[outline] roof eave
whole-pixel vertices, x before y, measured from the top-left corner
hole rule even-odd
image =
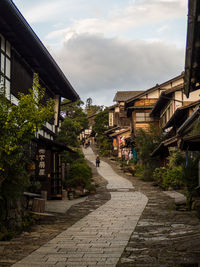
[[[48,51],[37,36],[13,2],[9,0],[0,0],[0,15],[1,19],[5,21],[7,26],[9,26],[10,32],[6,31],[9,29],[2,28],[6,26],[2,24],[0,26],[0,30],[5,36],[8,40],[11,39],[11,41],[15,43],[15,47],[24,57],[24,53],[26,53],[26,59],[29,64],[36,72],[40,72],[40,75],[43,80],[48,80],[48,83],[54,86],[55,93],[60,95],[73,101],[79,100],[79,95],[77,94],[72,86]]]

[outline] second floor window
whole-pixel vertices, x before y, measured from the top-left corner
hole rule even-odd
[[[6,90],[6,94],[9,99],[10,97],[10,88],[11,70],[11,50],[10,43],[4,39],[4,38],[1,34],[0,37],[0,75],[0,87],[4,87]]]
[[[145,122],[152,121],[152,120],[149,115],[149,113],[145,112],[136,112],[136,122]]]

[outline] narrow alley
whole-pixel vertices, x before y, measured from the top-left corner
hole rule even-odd
[[[95,265],[110,266],[115,266],[119,259],[148,201],[146,196],[139,192],[135,192],[131,182],[116,174],[113,170],[107,163],[102,161],[98,171],[108,182],[107,188],[112,190],[111,195],[111,200],[76,223],[65,231],[60,234],[55,238],[34,252],[30,255],[13,266],[15,267],[26,266],[36,266],[41,265],[54,266],[91,266]],[[87,159],[94,163],[95,156],[91,148],[84,149],[84,153]]]
[[[200,261],[200,231],[199,220],[194,212],[183,211],[175,209],[174,200],[159,188],[154,186],[149,182],[144,182],[135,177],[128,176],[119,169],[115,162],[105,159],[102,160],[99,168],[94,167],[95,157],[90,147],[83,151],[93,170],[95,182],[100,183],[96,194],[90,196],[79,203],[75,199],[73,206],[62,215],[54,212],[55,216],[46,219],[38,225],[34,225],[34,231],[28,233],[24,233],[20,236],[15,238],[5,246],[4,251],[5,255],[0,263],[0,266],[28,267],[43,266],[116,266],[121,267],[125,266],[146,267],[169,267],[173,266],[182,267],[197,267]],[[106,178],[106,182],[102,177]]]

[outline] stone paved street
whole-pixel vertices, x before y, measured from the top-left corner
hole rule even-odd
[[[116,174],[113,170],[107,163],[102,161],[98,171],[108,182],[107,188],[112,189],[111,196],[111,200],[80,220],[76,223],[40,248],[19,262],[13,265],[14,267],[33,266],[116,266],[117,263],[141,215],[148,201],[147,197],[143,194],[139,192],[135,192],[131,182]],[[83,149],[87,159],[94,163],[95,157],[91,148]]]
[[[60,250],[58,254],[56,249],[49,254],[55,258],[59,255],[60,262],[57,266],[86,266],[85,258],[82,256],[81,260],[77,265],[76,259],[78,250],[83,256],[85,250],[90,254],[90,258],[97,261],[97,254],[107,252],[110,261],[115,263],[105,264],[100,260],[107,260],[101,257],[96,265],[124,267],[199,267],[200,259],[200,222],[195,213],[184,210],[176,210],[174,203],[176,194],[173,192],[165,192],[158,187],[153,186],[153,183],[141,181],[139,178],[128,175],[122,171],[118,163],[108,159],[102,159],[101,166],[98,170],[100,174],[103,170],[102,165],[107,162],[117,174],[116,177],[125,177],[124,182],[123,189],[106,189],[106,186],[113,186],[111,174],[108,185],[105,180],[97,173],[97,168],[91,163],[87,163],[92,167],[94,180],[98,185],[96,194],[88,196],[84,202],[75,204],[70,201],[71,208],[64,213],[52,213],[52,217],[41,217],[37,224],[33,225],[29,232],[24,232],[10,241],[0,241],[0,266],[8,267],[29,255],[32,257],[39,247],[38,254],[40,258],[44,258],[47,252],[53,245],[52,241],[57,239],[57,236],[63,232],[68,233],[67,229],[71,229],[89,214],[92,221],[94,211],[100,212],[103,204],[105,206],[112,201],[117,192],[121,194],[141,192],[148,197],[148,202],[134,230],[130,235],[130,239],[117,247],[111,247],[109,243],[111,237],[118,239],[114,234],[109,236],[107,231],[102,232],[102,237],[100,237],[103,242],[105,249],[102,249],[102,244],[96,245],[98,247],[87,248],[88,243],[86,240],[89,237],[94,239],[98,234],[95,227],[89,233],[84,231],[85,236],[77,236],[76,238],[84,240],[83,246],[76,249],[71,247],[74,242],[71,238],[66,246],[67,237],[59,243]],[[58,260],[46,262],[34,264],[35,256],[29,262],[18,266],[56,266]],[[127,238],[125,231],[120,231],[121,238],[121,242]],[[71,263],[67,265],[66,258],[67,252],[71,259]],[[65,210],[65,203],[60,200],[61,211]],[[87,153],[87,157],[94,162],[94,157],[91,153]],[[120,254],[123,251],[116,266],[116,254]],[[134,186],[129,188],[131,182]],[[126,183],[128,178],[130,183]],[[93,260],[89,265],[93,265]],[[94,223],[98,223],[97,219]],[[39,251],[40,249],[45,251]]]

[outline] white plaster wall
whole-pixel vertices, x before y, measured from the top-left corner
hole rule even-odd
[[[177,80],[172,83],[173,88],[174,87],[184,83],[184,82],[183,78],[181,78]]]
[[[200,100],[200,89],[199,89],[195,91],[190,93],[189,97],[188,99],[184,93],[183,96],[184,101],[195,101]]]
[[[164,90],[171,89],[172,87],[170,82],[169,84],[168,84],[161,86],[161,89]]]
[[[55,102],[54,109],[55,115],[54,116],[55,122],[54,122],[56,126],[58,124],[59,110],[59,105],[60,101],[59,103],[60,97],[59,95],[56,95],[54,100]]]
[[[183,101],[182,96],[182,94],[183,96],[182,91],[176,91],[174,95],[174,99],[176,100]],[[175,101],[175,110],[183,105],[182,104],[181,102]]]

